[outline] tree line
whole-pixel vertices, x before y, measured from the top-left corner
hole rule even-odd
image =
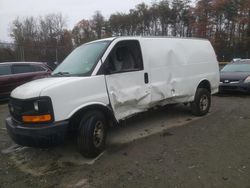
[[[228,61],[235,57],[250,58],[250,0],[198,0],[193,5],[190,0],[162,0],[149,5],[143,3],[139,4],[127,13],[120,12],[112,13],[108,19],[104,18],[100,11],[96,11],[91,19],[83,19],[77,23],[71,31],[66,29],[66,23],[61,14],[51,14],[37,19],[30,17],[23,20],[16,19],[12,24],[10,36],[14,39],[15,44],[24,46],[24,51],[28,50],[31,54],[29,58],[35,58],[46,59],[46,61],[55,61],[55,57],[51,58],[50,50],[41,52],[33,53],[35,46],[43,46],[50,47],[54,49],[60,47],[62,51],[59,62],[75,47],[87,42],[97,39],[113,36],[163,36],[192,37],[205,38],[211,41],[215,49],[219,61]]]
[[[60,14],[49,14],[45,16],[37,18],[32,17],[28,17],[22,20],[16,18],[12,23],[11,28],[10,35],[14,40],[14,44],[12,48],[17,56],[16,58],[23,61],[43,61],[52,62],[57,60],[60,61],[72,50],[73,46],[71,38],[71,32],[66,29],[66,22],[64,17]]]

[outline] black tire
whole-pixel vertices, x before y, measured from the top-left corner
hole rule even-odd
[[[81,119],[77,136],[77,143],[79,152],[85,157],[89,158],[93,158],[97,156],[104,150],[105,144],[107,127],[106,120],[105,116],[101,112],[97,111],[93,111],[88,113]]]
[[[207,89],[203,88],[198,88],[195,95],[195,99],[192,103],[191,101],[191,111],[193,115],[200,116],[206,115],[209,111],[211,103],[211,95],[209,91]]]

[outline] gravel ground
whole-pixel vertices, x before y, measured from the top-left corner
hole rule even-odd
[[[76,153],[74,143],[67,141],[63,146],[47,149],[38,149],[22,147],[15,145],[8,136],[4,127],[4,119],[7,114],[7,105],[0,105],[0,179],[0,187],[106,187],[192,187],[250,187],[250,105],[250,98],[246,95],[225,95],[221,96],[213,96],[213,104],[210,113],[206,116],[201,118],[197,118],[190,115],[186,107],[175,107],[147,113],[128,121],[128,125],[124,125],[116,130],[111,130],[110,137],[116,137],[115,141],[110,141],[106,151],[96,159],[92,160],[86,160]],[[146,128],[144,136],[138,136],[124,142],[117,142],[117,136],[123,131],[125,135],[132,131],[137,131],[142,128],[145,123]],[[130,129],[134,122],[139,122],[142,121],[142,127],[135,126],[135,129]],[[156,132],[152,127],[160,125],[166,128],[158,128]],[[164,120],[164,113],[172,115],[166,115]],[[136,135],[141,135],[140,130]]]

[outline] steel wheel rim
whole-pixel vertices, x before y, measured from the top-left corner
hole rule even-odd
[[[95,147],[100,147],[102,144],[104,137],[104,125],[102,121],[98,121],[95,126],[93,137],[93,142]]]
[[[209,100],[207,95],[202,95],[200,101],[200,109],[203,111],[207,110],[209,104]]]

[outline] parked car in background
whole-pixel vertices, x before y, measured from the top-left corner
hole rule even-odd
[[[47,62],[46,65],[47,66],[53,71],[58,65],[60,63],[56,62]]]
[[[49,76],[51,72],[51,69],[43,63],[33,62],[7,62],[5,63],[0,63],[0,99],[4,99],[8,97],[12,90],[21,85],[32,80]]]
[[[241,60],[241,58],[235,58],[231,60],[231,63],[233,63],[237,62]]]
[[[239,58],[235,58],[230,62],[233,63],[250,63],[250,59],[243,59]]]
[[[238,60],[238,62],[232,63],[227,64],[221,71],[220,74],[220,79],[219,92],[221,93],[229,91],[235,91],[246,92],[250,92],[250,60],[246,60],[240,59],[242,60]]]

